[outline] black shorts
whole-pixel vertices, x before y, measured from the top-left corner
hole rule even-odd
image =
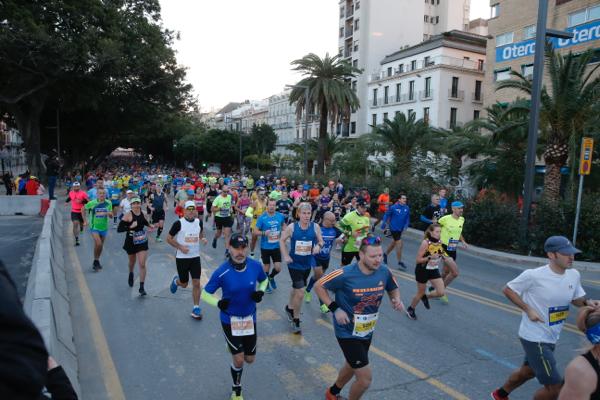
[[[357,251],[350,252],[344,251],[342,251],[341,261],[342,265],[347,265],[351,264],[353,259],[356,258],[358,262],[359,259],[360,261],[359,252]]]
[[[257,332],[256,321],[254,324],[254,334],[247,336],[233,336],[231,330],[231,325],[221,322],[223,331],[228,347],[232,355],[238,354],[242,352],[247,356],[251,356],[256,354],[257,336]]]
[[[443,244],[442,245],[442,246],[444,250],[454,261],[456,261],[457,255],[457,254],[456,250],[452,251],[450,251],[447,249],[447,245]]]
[[[358,369],[367,366],[369,362],[368,354],[371,343],[371,338],[367,339],[341,338],[337,338],[338,342],[346,360],[352,369]]]
[[[288,268],[289,274],[291,278],[292,282],[292,287],[295,289],[301,289],[307,286],[308,279],[310,275],[311,269],[302,270],[298,269]]]
[[[153,224],[157,223],[161,220],[165,221],[165,213],[164,209],[158,210],[155,209],[152,213],[152,222]]]
[[[397,241],[401,240],[402,235],[403,231],[391,231],[391,234],[394,241]]]
[[[188,283],[190,275],[194,279],[200,279],[201,275],[201,264],[200,257],[193,258],[176,258],[176,264],[180,283]]]
[[[231,228],[233,225],[233,218],[231,217],[223,217],[215,216],[214,219],[217,230],[221,230],[223,228]]]
[[[433,269],[426,269],[426,264],[418,264],[415,268],[415,278],[418,283],[426,284],[430,280],[441,278],[441,274],[440,273],[439,268]]]
[[[129,231],[126,235],[126,238],[124,243],[123,248],[126,252],[129,255],[133,255],[138,253],[142,251],[148,251],[148,242],[147,238],[143,243],[134,244],[132,236],[129,236]]]
[[[78,221],[82,224],[83,224],[83,220],[82,213],[72,212],[71,213],[71,221],[76,222],[74,221]]]
[[[269,265],[272,259],[273,264],[274,263],[280,263],[281,261],[281,253],[279,248],[273,249],[262,249],[261,247],[261,259],[263,264],[265,265]]]
[[[323,270],[324,273],[328,268],[329,266],[330,259],[322,259],[315,257],[316,265],[316,267],[321,267]]]

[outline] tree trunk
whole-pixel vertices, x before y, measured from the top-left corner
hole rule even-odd
[[[319,137],[317,166],[316,175],[324,175],[325,169],[324,165],[327,158],[327,123],[328,111],[327,106],[325,102],[323,102],[320,112]]]
[[[412,174],[412,155],[409,151],[408,153],[401,152],[394,154],[394,160],[398,169],[397,175],[403,180],[407,180],[411,178]]]
[[[40,133],[40,118],[45,104],[46,96],[45,92],[40,91],[28,97],[17,104],[9,105],[9,109],[14,115],[21,135],[23,140],[26,153],[26,157],[29,171],[33,175],[39,176],[45,173],[45,168],[41,160]]]
[[[544,179],[544,191],[543,200],[546,202],[557,205],[560,200],[561,174],[560,169],[567,162],[569,153],[568,144],[556,140],[548,143],[544,153],[544,158],[546,165],[546,171]]]

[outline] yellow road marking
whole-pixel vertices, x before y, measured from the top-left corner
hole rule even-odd
[[[258,317],[259,321],[274,321],[279,320],[282,318],[272,309],[262,309],[258,310]]]
[[[426,373],[404,362],[380,349],[372,345],[370,348],[374,353],[383,358],[387,361],[397,366],[431,385],[455,399],[460,400],[470,400],[467,396],[459,392],[436,379],[431,377]],[[333,325],[320,319],[315,322],[333,330]]]
[[[338,374],[338,370],[332,365],[328,363],[324,363],[317,368],[311,370],[312,375],[316,378],[321,380],[329,384],[336,381]]]
[[[591,285],[600,286],[600,280],[583,279],[582,281]]]
[[[522,315],[522,311],[518,307],[510,305],[491,299],[454,288],[449,287],[445,289],[448,293],[492,307],[518,315]],[[408,281],[414,281],[414,277],[407,273],[390,270],[393,274],[398,277]],[[583,334],[579,331],[575,325],[568,323],[564,323],[564,329],[570,332],[583,336]]]
[[[304,383],[299,379],[295,373],[290,370],[282,371],[276,373],[281,380],[285,386],[287,391],[292,393],[296,393],[301,392],[304,387]]]
[[[68,244],[70,250],[68,250],[76,280],[82,297],[83,303],[89,322],[93,340],[99,362],[101,366],[100,371],[108,396],[108,398],[116,400],[125,400],[124,392],[113,361],[96,307],[82,271],[82,267],[74,250],[74,242],[72,235],[68,235],[68,228],[66,228],[66,237],[71,237]],[[64,227],[68,227],[67,223]]]
[[[265,351],[270,352],[276,347],[281,346],[297,347],[299,346],[306,347],[310,346],[309,342],[301,335],[298,335],[290,333],[284,333],[278,334],[265,336],[259,335],[258,339],[260,343],[259,347]]]

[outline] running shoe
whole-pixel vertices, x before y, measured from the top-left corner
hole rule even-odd
[[[421,298],[421,300],[423,303],[426,309],[430,309],[430,305],[429,300],[426,294],[424,294]]]
[[[448,296],[446,295],[440,297],[440,302],[441,300],[442,304],[447,305],[449,304]]]
[[[286,304],[285,309],[285,311],[288,318],[289,322],[292,322],[293,320],[293,310],[289,309],[289,308]]]
[[[333,395],[328,388],[326,391],[325,396],[325,400],[347,400],[347,398],[342,396],[341,394]]]
[[[212,245],[212,246],[215,250],[217,246],[217,238],[213,238]]]
[[[157,236],[156,238],[156,242],[162,242],[162,239],[161,238]]]
[[[273,290],[276,290],[277,289],[277,285],[275,279],[273,278],[269,278],[269,284]]]
[[[265,289],[265,293],[270,294],[272,294],[272,290],[273,291],[270,285],[271,284],[267,284],[267,287]]]
[[[229,249],[226,249],[225,252],[225,256],[226,258],[229,257]]]
[[[386,253],[384,253],[383,256],[383,263],[386,264],[388,263],[388,257]]]
[[[142,287],[140,287],[139,290],[140,297],[141,295],[142,297],[147,295],[147,294],[144,288]]]
[[[129,272],[128,281],[128,283],[129,287],[133,287],[134,281],[134,274],[133,272]]]
[[[75,246],[79,246],[80,244],[79,240],[77,237],[75,240]]]
[[[93,263],[93,271],[96,272],[100,270],[101,268],[100,264],[98,260],[94,260]]]
[[[238,395],[234,392],[232,392],[230,400],[243,400],[242,394]]]
[[[172,294],[176,293],[178,286],[176,282],[178,277],[178,275],[174,275],[170,284],[170,290]]]
[[[412,307],[409,306],[406,310],[406,315],[412,320],[416,320],[417,318],[415,311]]]
[[[201,308],[198,306],[194,306],[192,311],[190,315],[193,318],[197,320],[202,320]]]
[[[428,292],[432,292],[436,289],[432,286],[431,286],[428,288]]]
[[[495,400],[509,400],[509,396],[503,397],[498,394],[498,390],[500,389],[495,389],[491,394],[491,398]]]
[[[312,299],[312,293],[307,291],[305,291],[304,296],[304,300],[306,303],[310,303]]]
[[[326,314],[330,311],[326,304],[321,304],[320,309],[320,310],[322,314]]]
[[[399,261],[398,264],[398,269],[404,271],[408,270],[407,269],[406,265],[401,261]]]
[[[300,320],[296,320],[295,322],[294,319],[291,323],[292,331],[295,334],[301,334]]]
[[[253,260],[255,256],[255,254],[256,253],[252,252],[251,251],[250,256]]]

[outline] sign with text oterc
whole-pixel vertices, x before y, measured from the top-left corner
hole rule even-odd
[[[548,39],[556,49],[567,48],[575,45],[600,39],[600,20],[596,20],[591,22],[565,29],[574,34],[573,38],[568,39],[564,39],[552,37]],[[502,46],[496,48],[496,55],[495,59],[497,63],[508,61],[528,56],[533,56],[535,52],[535,38]]]

